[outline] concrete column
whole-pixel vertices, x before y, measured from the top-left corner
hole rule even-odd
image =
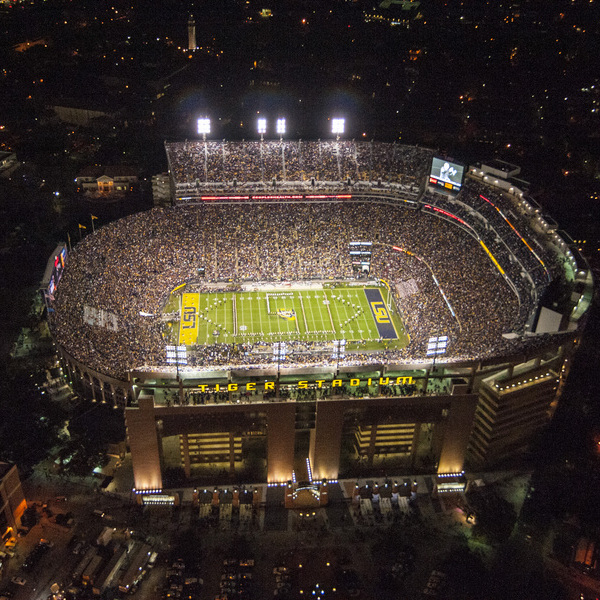
[[[96,394],[95,384],[94,381],[94,377],[88,374],[89,378],[90,386],[92,394],[92,399],[95,403],[97,401]]]
[[[344,412],[343,403],[333,400],[322,400],[317,402],[316,409],[316,423],[315,428],[313,454],[311,461],[314,480],[319,481],[323,479],[337,479],[339,474],[339,466]]]
[[[159,440],[156,429],[154,405],[153,397],[142,393],[139,398],[137,408],[126,408],[125,416],[133,467],[135,489],[162,489],[162,481],[160,465]]]
[[[472,424],[478,399],[476,395],[472,394],[453,397],[450,407],[445,429],[445,433],[438,468],[438,473],[452,473],[462,471],[464,464],[465,455],[471,431]]]
[[[295,402],[272,402],[267,409],[267,482],[283,482],[291,479],[293,470],[295,435]]]

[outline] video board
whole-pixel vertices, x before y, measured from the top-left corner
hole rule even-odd
[[[63,246],[59,253],[54,257],[54,264],[50,278],[47,290],[49,295],[53,295],[62,275],[64,269],[67,253],[67,249]]]
[[[464,165],[446,160],[438,157],[433,157],[429,181],[430,184],[444,189],[449,191],[456,192],[460,191],[463,183],[465,167]]]

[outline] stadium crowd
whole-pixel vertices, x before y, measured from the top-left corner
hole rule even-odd
[[[505,339],[502,333],[522,334],[532,306],[522,307],[527,298],[518,298],[469,232],[433,214],[380,202],[298,202],[286,203],[206,204],[149,210],[107,225],[81,241],[70,255],[50,313],[50,325],[56,341],[75,358],[99,372],[124,380],[129,369],[166,368],[164,305],[172,290],[186,281],[197,291],[219,288],[233,290],[243,282],[355,279],[348,250],[350,241],[373,241],[371,276],[388,280],[410,337],[408,348],[381,353],[347,352],[343,365],[424,360],[427,339],[434,335],[450,335],[449,355],[457,359],[483,357],[508,350],[517,342]],[[271,343],[243,341],[237,344],[219,343],[192,348],[188,357],[188,369],[234,364],[246,369],[272,362]],[[313,343],[291,341],[288,346],[287,364],[331,364],[332,357]],[[118,316],[117,332],[83,322],[84,306],[107,310]],[[298,176],[311,161],[298,141],[293,173]],[[412,279],[417,283],[417,294],[398,294],[394,284]],[[344,165],[358,150],[349,143],[344,143]],[[196,156],[185,169],[197,169],[201,157]],[[248,169],[257,168],[248,149]],[[412,254],[394,250],[393,246],[409,250]],[[236,176],[239,165],[226,175]]]
[[[166,144],[170,170],[176,185],[189,189],[216,182],[232,185],[245,182],[322,181],[330,182],[343,181],[380,181],[418,187],[423,182],[433,155],[431,150],[406,145],[377,142],[358,142],[345,140],[293,141],[284,140],[260,142],[190,141]]]

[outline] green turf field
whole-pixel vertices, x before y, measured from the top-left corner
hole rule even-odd
[[[320,289],[280,289],[271,291],[204,293],[188,293],[172,295],[166,305],[165,313],[179,313],[180,319],[168,325],[165,336],[168,343],[195,344],[229,343],[291,341],[329,341],[339,339],[348,339],[349,348],[358,347],[368,350],[383,348],[402,348],[408,344],[408,338],[397,310],[389,302],[387,289],[368,287],[380,291],[383,302],[369,303],[364,288],[355,286]],[[381,332],[376,321],[388,323],[388,339],[381,340]]]

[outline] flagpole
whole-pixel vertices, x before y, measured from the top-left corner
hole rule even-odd
[[[93,234],[94,232],[95,234],[94,219],[93,215],[89,215],[91,216],[91,222]]]
[[[73,251],[72,250],[71,246],[71,242],[70,233],[67,233],[68,238],[68,242],[69,252]]]

